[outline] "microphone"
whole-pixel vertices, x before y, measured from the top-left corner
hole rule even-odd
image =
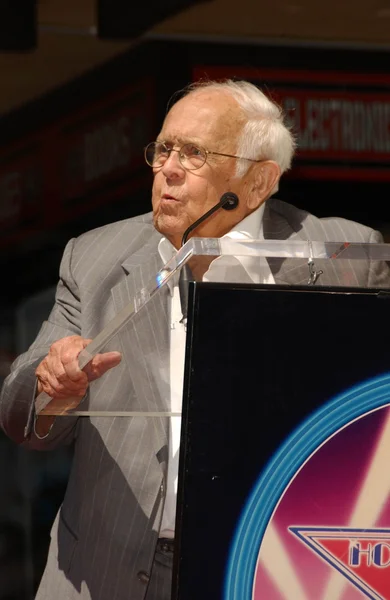
[[[219,202],[187,228],[183,235],[181,246],[183,246],[186,242],[190,233],[195,229],[205,220],[220,208],[224,208],[226,210],[233,210],[238,206],[239,200],[238,196],[232,192],[226,192],[220,198]],[[181,269],[179,277],[179,291],[182,314],[183,316],[180,322],[184,323],[186,326],[187,318],[188,296],[188,285],[189,281],[193,281],[193,278],[191,270],[187,263]]]

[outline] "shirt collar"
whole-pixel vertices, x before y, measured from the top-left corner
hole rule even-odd
[[[262,239],[262,224],[265,206],[265,202],[261,206],[241,221],[226,234],[222,237],[228,237],[234,239],[250,238],[255,239]],[[158,251],[163,262],[165,264],[175,255],[177,251],[176,249],[167,238],[163,237],[160,241],[158,247]]]
[[[223,236],[224,237],[235,239],[249,238],[254,239],[262,239],[262,224],[264,211],[265,207],[265,202],[260,207],[254,211],[237,224],[233,229]]]
[[[163,237],[159,242],[158,247],[158,251],[164,265],[169,262],[177,252],[176,248],[173,245],[167,238]]]
[[[265,206],[263,202],[262,205],[242,220],[226,234],[222,237],[227,237],[233,239],[243,239],[247,238],[254,239],[263,239],[263,218]],[[169,262],[177,252],[176,248],[173,245],[167,238],[163,237],[158,244],[158,251],[162,260],[164,265]],[[169,288],[172,292],[171,282],[168,282]]]

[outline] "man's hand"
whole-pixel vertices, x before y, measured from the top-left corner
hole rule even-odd
[[[52,344],[48,354],[37,367],[36,374],[38,381],[38,393],[45,392],[54,400],[60,400],[72,399],[74,404],[75,397],[80,399],[85,395],[89,382],[101,377],[107,370],[118,365],[121,360],[121,354],[117,352],[109,352],[96,355],[82,371],[77,363],[80,352],[92,341],[78,336],[70,336],[59,340]]]

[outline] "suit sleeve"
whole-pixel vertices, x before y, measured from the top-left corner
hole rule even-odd
[[[375,260],[376,261],[371,261],[369,270],[368,275],[367,288],[390,288],[390,270],[388,262]],[[380,232],[373,230],[370,237],[369,242],[372,243],[384,243],[383,237]]]
[[[60,417],[56,419],[48,436],[42,439],[36,436],[33,429],[26,440],[25,435],[25,429],[27,425],[34,417],[34,404],[36,384],[35,370],[40,362],[47,354],[52,343],[64,337],[72,335],[81,335],[81,305],[78,287],[72,275],[72,256],[75,240],[70,240],[65,249],[60,268],[60,279],[57,287],[55,303],[48,320],[44,322],[35,340],[28,350],[17,358],[11,366],[11,372],[4,382],[0,397],[0,425],[6,434],[18,444],[22,444],[34,449],[42,450],[51,449],[65,443],[69,443],[73,440],[77,426],[77,417]]]

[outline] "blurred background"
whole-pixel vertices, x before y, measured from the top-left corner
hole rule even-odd
[[[390,0],[275,0],[271,3],[260,0],[153,0],[138,3],[119,0],[0,0],[0,266],[2,277],[0,300],[0,384],[9,371],[11,361],[31,343],[52,305],[60,260],[66,241],[88,229],[150,211],[151,174],[143,159],[143,147],[156,137],[172,93],[199,78],[243,77],[260,85],[283,105],[298,137],[299,149],[292,171],[284,178],[278,196],[319,216],[339,216],[359,221],[379,229],[390,243],[390,211],[388,200],[390,189]],[[0,600],[32,600],[45,563],[50,528],[66,486],[72,448],[46,454],[23,451],[0,433]]]

